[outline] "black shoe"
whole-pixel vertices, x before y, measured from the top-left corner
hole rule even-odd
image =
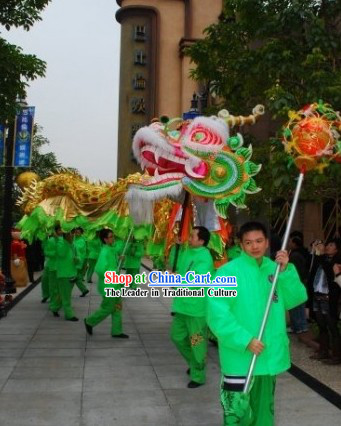
[[[189,388],[196,388],[202,386],[203,384],[198,383],[194,381],[190,381],[187,386]]]
[[[48,299],[49,298],[43,298],[41,301],[41,303],[46,303]]]
[[[57,312],[52,312],[54,317],[60,317],[59,313]]]
[[[190,375],[190,369],[189,367],[186,371],[186,374],[189,375]]]
[[[129,338],[129,335],[122,333],[118,335],[112,335],[113,338]]]
[[[75,322],[80,320],[76,317],[72,317],[72,318],[67,319],[67,321],[70,321]]]
[[[171,316],[175,316],[175,312],[171,312],[170,314]]]
[[[86,323],[86,319],[84,319],[84,323],[86,330],[86,332],[90,335],[94,334],[93,333],[93,327]]]
[[[85,297],[89,292],[89,290],[87,290],[81,294],[80,297]]]

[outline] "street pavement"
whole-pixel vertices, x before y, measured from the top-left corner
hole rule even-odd
[[[109,318],[96,327],[93,336],[86,335],[82,319],[99,306],[100,300],[93,283],[89,297],[80,298],[77,287],[73,292],[73,304],[80,321],[76,323],[68,322],[62,318],[54,318],[47,310],[47,306],[41,303],[40,285],[33,290],[10,311],[7,317],[0,320],[0,426],[166,426],[170,425],[197,426],[221,426],[222,413],[219,403],[219,367],[216,347],[209,347],[207,384],[197,389],[187,389],[188,378],[185,363],[172,344],[169,338],[169,329],[172,318],[169,313],[170,300],[166,298],[146,298],[124,299],[124,332],[130,335],[130,339],[111,339]],[[278,377],[276,396],[276,426],[333,426],[341,424],[341,411],[289,374]]]

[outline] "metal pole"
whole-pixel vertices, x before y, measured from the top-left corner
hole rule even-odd
[[[178,238],[181,237],[182,231],[183,230],[185,217],[186,211],[189,205],[190,199],[190,195],[186,190],[185,197],[182,207],[182,212],[179,230],[178,233]],[[174,260],[172,267],[172,271],[176,273],[176,270],[178,259],[180,248],[180,244],[177,242],[176,244]]]
[[[121,256],[124,257],[126,250],[132,234],[134,227],[135,226],[132,226],[128,235],[128,237],[127,239],[122,253]],[[118,273],[120,274],[121,267],[122,265],[123,259],[120,259],[119,265],[118,268]]]
[[[15,119],[9,123],[5,147],[6,157],[4,171],[4,182],[3,205],[2,230],[2,271],[5,276],[5,289],[6,293],[16,293],[15,282],[14,282],[11,276],[11,240],[12,218],[13,201],[12,197],[13,189],[13,153],[14,145]]]
[[[304,173],[301,172],[299,176],[294,195],[294,197],[285,233],[283,239],[281,250],[285,250],[289,239],[290,232],[294,218],[304,178]],[[279,274],[280,270],[280,265],[277,265],[274,276],[271,289],[262,322],[259,333],[257,339],[262,340],[267,321],[276,287]],[[247,377],[243,391],[244,393],[248,393],[251,379],[257,358],[257,354],[253,354]]]

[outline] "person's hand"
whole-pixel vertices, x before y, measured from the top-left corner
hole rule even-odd
[[[333,269],[335,276],[341,273],[341,264],[334,264],[333,267]]]
[[[318,240],[317,240],[313,243],[312,247],[313,249],[313,253],[317,254],[315,255],[320,255],[324,254],[325,248],[325,247],[322,241]]]
[[[289,261],[289,259],[288,252],[285,250],[281,250],[277,252],[275,260],[280,266],[280,270],[281,272],[285,270]]]
[[[18,258],[13,260],[13,264],[18,267],[20,264],[20,259]]]
[[[264,344],[260,341],[257,339],[253,338],[247,347],[247,349],[253,353],[253,354],[258,355],[262,352],[264,348]]]

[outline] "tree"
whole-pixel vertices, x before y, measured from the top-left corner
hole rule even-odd
[[[207,36],[186,50],[197,67],[191,72],[194,78],[209,83],[210,89],[223,99],[224,105],[227,99],[230,110],[238,111],[242,108],[245,112],[257,103],[264,103],[274,117],[286,117],[289,110],[298,109],[303,105],[319,99],[327,101],[336,109],[341,108],[341,2],[337,0],[227,0],[220,21],[205,30]]]
[[[16,100],[19,98],[24,99],[26,95],[27,82],[34,80],[45,75],[46,63],[38,58],[34,55],[27,54],[23,54],[21,48],[7,42],[4,38],[0,37],[0,122],[5,122],[12,119],[16,113],[18,106]],[[50,0],[0,0],[0,23],[8,30],[14,27],[21,27],[28,31],[36,21],[41,20],[40,12],[46,7]]]
[[[331,104],[336,111],[341,107],[341,3],[337,0],[229,0],[224,2],[223,12],[218,23],[205,29],[206,37],[185,50],[196,66],[191,72],[192,78],[205,82],[212,92],[216,93],[218,101],[216,109],[226,108],[232,112],[247,113],[256,103],[264,103],[272,118],[278,122],[278,128],[287,119],[289,110],[296,110],[305,105],[321,99]],[[254,160],[263,163],[263,169],[257,177],[257,183],[263,188],[263,192],[252,198],[252,208],[259,210],[264,202],[278,198],[289,199],[293,190],[297,173],[294,166],[289,163],[280,141],[280,134],[271,134],[268,141],[254,141]],[[321,199],[341,190],[341,171],[338,164],[334,164],[323,174],[313,172],[308,175],[304,186],[303,199]]]

